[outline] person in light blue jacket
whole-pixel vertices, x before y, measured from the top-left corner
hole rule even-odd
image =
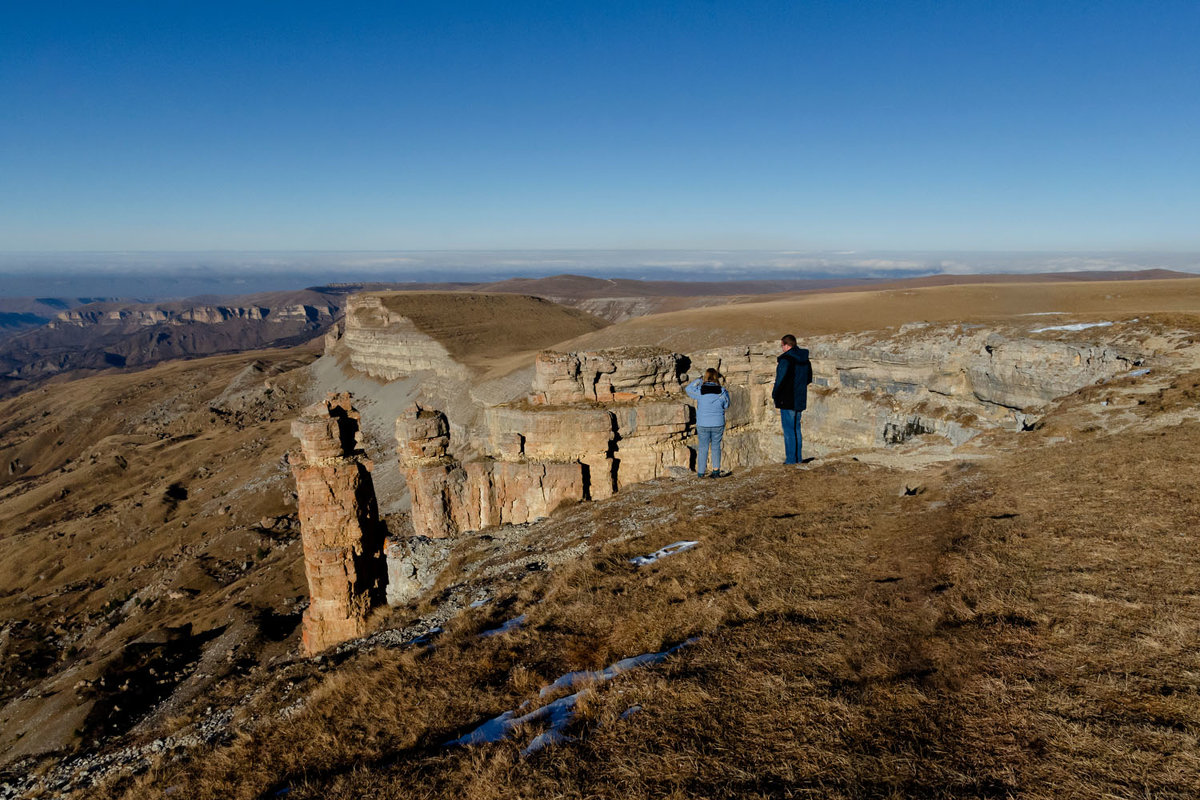
[[[714,478],[723,476],[720,470],[721,456],[721,447],[725,425],[725,410],[730,406],[730,394],[720,383],[721,376],[716,369],[710,368],[705,371],[704,378],[692,381],[685,389],[686,393],[696,401],[698,442],[696,468],[699,477],[705,477],[710,447],[712,471],[707,475]]]

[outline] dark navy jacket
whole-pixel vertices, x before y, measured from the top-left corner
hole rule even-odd
[[[808,349],[792,347],[778,357],[775,382],[773,390],[775,408],[803,411],[807,406],[807,387],[812,381],[812,371]]]

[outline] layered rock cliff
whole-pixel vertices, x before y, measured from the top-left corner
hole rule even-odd
[[[437,340],[421,330],[411,317],[389,309],[382,294],[351,295],[347,302],[345,327],[341,339],[350,354],[350,362],[355,369],[372,376],[390,380],[423,371],[454,378],[465,379],[468,375],[466,368],[452,357],[449,351]]]
[[[471,457],[455,462],[446,421],[438,415],[437,457],[420,456],[417,429],[432,422],[415,416],[397,426],[402,451],[412,452],[406,472],[417,530],[433,537],[546,514],[556,502],[603,498],[632,484],[694,467],[694,414],[681,388],[689,376],[711,366],[724,374],[730,396],[722,466],[731,469],[781,460],[782,442],[772,396],[778,345],[771,342],[680,354],[646,348],[592,352],[545,352],[537,356],[529,396],[485,408],[478,424],[462,431],[472,440]],[[816,376],[804,418],[805,452],[811,455],[890,447],[921,437],[954,447],[991,428],[1019,429],[1032,423],[1048,403],[1077,389],[1131,369],[1141,355],[1127,348],[955,326],[910,325],[894,333],[818,338],[808,342]],[[531,504],[522,499],[531,491],[554,502]],[[494,511],[511,503],[521,511],[509,514]],[[519,478],[509,474],[507,464],[520,465]]]
[[[536,519],[563,503],[605,498],[632,484],[695,468],[694,412],[681,387],[709,366],[722,372],[730,394],[722,466],[729,470],[782,460],[782,439],[772,397],[778,342],[731,346],[681,353],[644,346],[593,351],[545,350],[531,357],[532,367],[482,381],[480,354],[496,354],[505,336],[536,321],[511,316],[536,301],[531,297],[459,294],[440,304],[441,295],[375,292],[350,298],[344,336],[327,342],[331,350],[347,349],[352,366],[379,379],[411,378],[409,398],[418,402],[396,422],[400,479],[409,496],[415,533],[437,539],[466,530]],[[1085,386],[1129,370],[1143,357],[1136,347],[1079,335],[1039,334],[1033,323],[995,328],[915,323],[896,330],[807,339],[815,374],[803,423],[806,456],[887,448],[916,441],[958,446],[990,428],[1020,429],[1033,423],[1048,403]],[[555,336],[572,328],[558,312],[536,306],[546,319],[559,319]]]
[[[682,386],[709,366],[722,373],[731,397],[721,464],[728,470],[782,460],[782,439],[772,398],[778,342],[730,346],[688,353],[638,346],[597,351],[543,351],[535,356],[524,387],[504,377],[479,386],[476,373],[430,335],[369,297],[355,303],[346,331],[369,325],[372,334],[351,339],[376,375],[412,376],[413,371],[436,379],[411,382],[422,398],[395,419],[396,464],[410,500],[408,511],[413,535],[394,537],[385,546],[389,574],[388,601],[403,604],[432,585],[448,551],[444,542],[463,532],[539,520],[563,505],[606,498],[630,485],[668,475],[685,476],[695,467],[695,416]],[[975,326],[910,324],[898,330],[806,340],[816,374],[803,419],[806,455],[873,451],[922,441],[954,448],[995,427],[1019,430],[1032,424],[1048,405],[1077,389],[1131,371],[1144,357],[1136,342],[1110,336],[1108,342],[1010,327],[1003,332]],[[338,637],[359,626],[356,607],[338,606]],[[478,399],[489,392],[500,400],[488,402]]]

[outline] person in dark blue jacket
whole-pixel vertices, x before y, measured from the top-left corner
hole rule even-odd
[[[802,464],[802,447],[801,416],[807,405],[807,387],[812,381],[812,371],[808,349],[798,348],[795,336],[788,334],[781,338],[782,354],[778,357],[773,396],[775,407],[780,410],[785,447],[785,464]]]
[[[712,470],[709,477],[721,477],[721,449],[725,423],[725,410],[730,406],[730,394],[720,383],[720,375],[716,369],[710,368],[705,371],[705,378],[692,381],[685,389],[686,393],[696,401],[698,442],[696,468],[699,477],[705,477],[706,465],[711,447]]]

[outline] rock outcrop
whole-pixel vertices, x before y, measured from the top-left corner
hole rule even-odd
[[[447,419],[439,412],[411,409],[397,424],[397,438],[411,496],[414,527],[432,538],[541,516],[561,502],[604,498],[627,486],[694,467],[694,413],[680,387],[688,374],[710,366],[723,372],[731,397],[723,449],[722,468],[731,469],[781,460],[782,443],[772,396],[777,345],[773,343],[720,348],[685,355],[646,348],[565,353],[543,352],[537,357],[530,395],[525,399],[487,407],[474,440],[482,456],[462,463],[453,457]],[[804,422],[806,452],[815,455],[895,446],[919,437],[934,437],[955,446],[990,428],[1021,429],[1052,400],[1129,368],[1138,356],[1115,347],[999,334],[971,327],[911,325],[893,333],[817,338],[808,342],[816,376]]]
[[[681,358],[678,354],[646,347],[578,353],[543,352],[537,355],[530,403],[552,405],[586,402],[617,402],[637,400],[648,397],[664,397],[678,393]]]
[[[367,613],[382,587],[384,562],[382,556],[383,538],[370,471],[372,467],[358,444],[359,415],[353,408],[349,394],[334,394],[307,409],[292,425],[292,432],[300,441],[300,456],[292,466],[297,488],[299,518],[311,602],[303,616],[303,648],[310,655],[365,633]]]
[[[518,450],[508,449],[509,461],[486,458],[462,463],[449,454],[449,425],[443,413],[414,405],[397,419],[396,432],[401,469],[409,488],[411,499],[411,518],[415,535],[435,538],[449,537],[459,532],[504,524],[519,524],[545,516],[561,505],[582,500],[587,496],[583,464],[577,461],[551,461],[527,458]]]
[[[365,293],[350,296],[347,300],[345,326],[341,339],[349,351],[351,364],[355,369],[370,375],[388,380],[424,372],[445,376],[465,379],[469,374],[441,343],[421,330],[411,318],[389,309],[385,302],[386,295],[381,293]]]
[[[433,375],[452,380],[469,380],[476,369],[487,370],[497,360],[516,353],[531,352],[604,327],[603,319],[532,296],[463,292],[368,292],[349,297],[341,343],[349,353],[351,364],[361,372],[390,381],[407,375]]]
[[[606,497],[633,484],[694,468],[694,411],[682,388],[687,379],[712,366],[723,373],[732,400],[726,416],[722,467],[736,469],[782,460],[782,443],[772,391],[778,346],[775,341],[683,353],[648,347],[537,354],[524,396],[516,372],[482,392],[457,358],[484,348],[482,333],[471,331],[473,346],[463,348],[463,328],[445,314],[415,324],[396,309],[420,318],[419,296],[381,293],[352,298],[342,341],[330,340],[336,348],[351,340],[351,362],[379,377],[423,373],[419,401],[396,421],[399,473],[409,493],[412,524],[417,536],[435,540],[500,524],[523,523],[548,514],[561,504]],[[1050,401],[1131,368],[1141,354],[1118,347],[1007,327],[1004,332],[971,325],[915,324],[888,331],[807,339],[815,374],[804,419],[805,453],[818,456],[893,447],[917,440],[957,446],[991,428],[1019,429],[1034,422]],[[486,297],[474,299],[494,326],[502,324],[503,308]],[[429,334],[436,328],[446,347]]]

